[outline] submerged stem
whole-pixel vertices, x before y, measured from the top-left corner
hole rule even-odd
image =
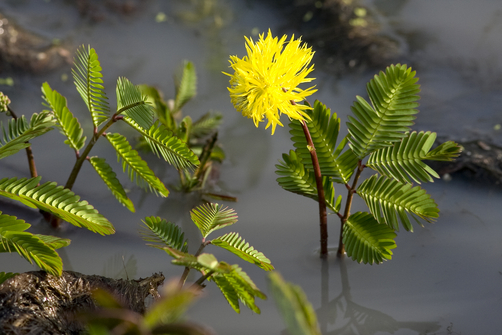
[[[337,253],[338,257],[345,255],[345,248],[343,242],[343,231],[345,222],[347,221],[350,215],[350,211],[352,203],[353,196],[356,192],[357,183],[360,176],[365,167],[359,159],[356,173],[351,187],[348,186],[348,192],[346,204],[344,214],[340,219],[341,223],[340,228],[339,245]]]

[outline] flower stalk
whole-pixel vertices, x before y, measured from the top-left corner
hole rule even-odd
[[[313,164],[313,168],[316,181],[317,190],[318,194],[319,214],[320,222],[320,244],[321,242],[320,256],[322,259],[326,259],[328,254],[328,249],[327,245],[328,243],[327,214],[324,191],[321,172],[315,147],[307,125],[305,121],[301,121],[302,128],[306,137],[311,158]]]

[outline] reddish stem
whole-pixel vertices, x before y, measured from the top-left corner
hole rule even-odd
[[[301,121],[302,128],[304,132],[307,141],[308,147],[313,165],[314,172],[318,194],[319,213],[320,221],[320,242],[321,244],[320,257],[324,259],[327,258],[328,252],[328,238],[327,219],[327,215],[323,185],[321,172],[314,144],[307,125],[305,121]]]

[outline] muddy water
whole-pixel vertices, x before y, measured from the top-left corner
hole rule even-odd
[[[496,334],[502,329],[502,226],[499,213],[502,194],[500,188],[455,179],[448,183],[440,181],[425,186],[440,206],[441,216],[437,223],[415,228],[415,233],[399,233],[393,260],[377,266],[360,265],[347,259],[341,261],[333,257],[325,264],[315,256],[318,244],[317,207],[313,201],[282,191],[275,181],[274,166],[282,153],[291,149],[287,129],[278,129],[273,137],[261,127],[257,129],[233,110],[226,92],[227,78],[220,72],[227,69],[228,54],[244,55],[243,35],[250,35],[253,30],[277,29],[283,22],[279,13],[259,3],[244,1],[220,1],[204,13],[187,21],[187,10],[195,8],[181,1],[151,1],[131,16],[107,15],[104,21],[93,23],[79,17],[74,7],[63,1],[24,1],[1,1],[0,9],[22,26],[49,39],[57,38],[70,46],[91,43],[100,56],[107,92],[114,106],[114,84],[118,76],[125,76],[133,82],[155,84],[169,97],[175,92],[171,76],[183,58],[193,61],[198,69],[198,97],[186,106],[185,112],[196,117],[211,109],[223,112],[225,121],[219,137],[228,157],[222,167],[219,188],[238,197],[239,203],[229,204],[239,213],[239,221],[233,228],[257,249],[265,253],[285,278],[302,286],[317,312],[323,334]],[[493,127],[502,122],[500,111],[502,34],[502,4],[489,0],[474,2],[465,0],[432,2],[415,1],[369,2],[370,6],[381,14],[388,30],[406,37],[411,60],[418,71],[422,88],[420,113],[414,130],[432,130],[459,140],[483,137],[501,144],[502,134]],[[136,214],[128,213],[112,198],[88,166],[77,181],[74,190],[92,203],[115,224],[117,232],[114,236],[102,237],[70,226],[56,233],[72,239],[72,245],[60,252],[67,270],[112,276],[144,277],[156,271],[175,277],[181,273],[162,252],[146,247],[138,235],[139,221],[146,216],[157,215],[181,224],[192,242],[199,238],[187,215],[194,202],[194,197],[173,193],[166,201],[141,192],[119,175],[132,191],[131,197],[137,208]],[[257,302],[263,314],[255,315],[245,309],[237,316],[214,286],[210,284],[204,297],[190,310],[190,318],[212,326],[220,334],[279,334],[284,328],[272,301]],[[62,81],[64,75],[72,77],[68,67],[45,75],[2,73],[0,77],[13,76],[15,87],[0,87],[13,101],[12,107],[22,115],[41,110],[40,85],[45,81],[68,97],[70,107],[88,131],[92,124],[70,80]],[[364,95],[364,88],[372,73],[349,75],[336,81],[317,71],[319,91],[316,97],[334,110],[345,121],[355,94]],[[40,173],[45,179],[64,183],[74,157],[58,132],[54,131],[33,144]],[[28,176],[24,155],[19,154],[3,160],[0,165],[2,177]],[[222,251],[208,247],[219,259],[241,263],[259,287],[266,291],[266,273]],[[25,212],[2,203],[2,211],[20,216],[33,224],[36,231],[54,234],[41,223],[36,212]],[[14,255],[0,255],[1,271],[25,271],[33,268]],[[164,180],[174,182],[173,170],[151,159],[152,167]],[[107,143],[101,143],[92,152],[114,163],[114,155]],[[335,217],[329,217],[331,245],[335,249],[339,226]],[[167,21],[155,22],[158,12],[166,13]],[[353,210],[365,210],[364,204],[359,200]],[[115,130],[129,135],[127,128],[119,126]]]

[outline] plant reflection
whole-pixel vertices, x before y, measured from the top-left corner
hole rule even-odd
[[[420,334],[438,331],[441,327],[437,322],[398,321],[389,315],[377,310],[365,307],[356,303],[352,300],[351,291],[346,265],[347,259],[338,259],[337,265],[339,265],[342,285],[342,292],[335,298],[329,301],[329,262],[322,262],[321,275],[321,307],[316,310],[321,330],[324,335],[365,335],[379,333],[379,332],[391,334],[401,329],[409,329]],[[333,328],[334,324],[335,329],[329,330]]]

